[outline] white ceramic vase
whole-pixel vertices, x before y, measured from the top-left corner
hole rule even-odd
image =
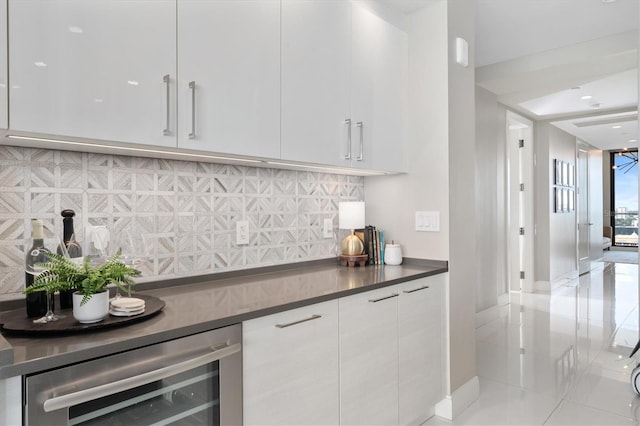
[[[80,305],[84,296],[78,292],[73,292],[73,317],[81,323],[93,323],[101,321],[108,315],[109,307],[109,291],[103,291],[105,292],[94,294],[84,305]]]
[[[402,252],[401,248],[399,244],[386,244],[384,254],[384,263],[387,265],[400,265],[403,259]]]

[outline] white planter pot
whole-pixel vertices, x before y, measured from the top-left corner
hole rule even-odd
[[[108,291],[104,291],[104,292],[92,295],[92,296],[84,305],[80,305],[84,296],[78,292],[73,292],[73,317],[81,323],[93,323],[101,321],[108,315],[109,307],[109,295]]]

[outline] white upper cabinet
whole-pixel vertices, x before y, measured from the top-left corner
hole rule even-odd
[[[8,74],[7,51],[8,44],[7,41],[7,0],[2,0],[0,3],[0,128],[4,129],[8,128]]]
[[[213,1],[191,0],[178,0],[178,67],[179,71],[178,88],[178,146],[182,148],[272,158],[280,158],[280,0],[221,0]]]
[[[406,34],[357,2],[322,0],[282,0],[282,159],[374,170],[403,171],[404,118],[406,114],[407,50]]]
[[[9,0],[9,12],[10,128],[16,130],[79,137],[164,146],[175,146],[175,113],[176,37],[175,0],[90,0]]]
[[[282,159],[348,167],[351,165],[348,155],[348,126],[346,122],[350,116],[350,67],[351,7],[349,1],[321,0],[282,0]]]
[[[352,60],[351,97],[352,147],[353,167],[375,170],[402,171],[403,167],[404,121],[406,114],[407,68],[407,34],[379,17],[357,2],[352,3]]]

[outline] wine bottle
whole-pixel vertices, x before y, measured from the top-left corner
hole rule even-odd
[[[57,254],[64,255],[65,249],[70,259],[82,257],[82,249],[80,245],[75,239],[75,235],[73,219],[75,212],[69,209],[65,209],[60,213],[63,218],[63,239],[64,247],[63,249],[62,244],[57,247]],[[60,291],[60,305],[61,309],[68,309],[73,307],[72,296],[73,292],[77,289],[66,290]]]
[[[48,252],[44,246],[44,241],[43,222],[34,218],[31,222],[32,226],[32,243],[31,248],[27,251],[25,261],[25,284],[27,288],[32,285],[38,272],[38,264],[46,262],[48,259],[46,253]],[[45,291],[41,291],[32,293],[26,295],[26,308],[28,317],[41,317],[45,315],[47,311],[47,295]]]

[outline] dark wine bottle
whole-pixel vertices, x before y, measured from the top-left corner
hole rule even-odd
[[[64,248],[60,244],[57,249],[57,254],[64,255],[65,249],[70,259],[82,257],[82,249],[80,245],[76,240],[75,235],[73,219],[75,212],[69,209],[65,209],[60,213],[63,218],[63,238]],[[68,290],[64,290],[60,292],[60,305],[61,309],[69,309],[73,307],[72,296],[73,292],[77,289],[72,289]]]
[[[38,272],[37,264],[46,262],[48,259],[46,255],[47,251],[44,245],[44,239],[43,224],[42,220],[32,219],[32,247],[27,251],[25,259],[25,284],[27,288],[33,284],[35,276]],[[26,308],[28,317],[41,317],[45,315],[47,311],[47,294],[43,291],[32,293],[26,295]]]

